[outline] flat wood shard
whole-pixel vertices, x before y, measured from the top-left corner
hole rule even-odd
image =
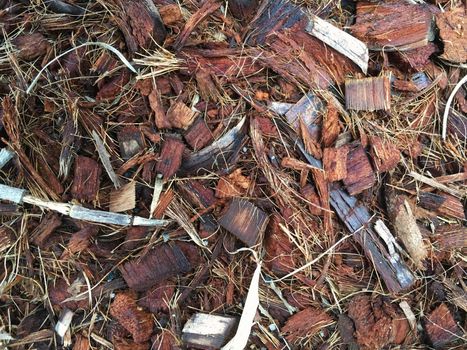
[[[370,50],[403,51],[413,49],[427,45],[434,37],[432,13],[429,7],[417,4],[408,4],[408,2],[399,0],[394,2],[384,3],[358,2],[357,9],[356,23],[351,28],[351,33],[358,38],[367,44]]]
[[[234,334],[238,321],[237,317],[214,315],[212,314],[196,313],[185,324],[182,331],[182,341],[188,346],[200,349],[220,349]]]
[[[366,111],[385,110],[390,110],[391,102],[391,86],[389,77],[385,76],[373,78],[375,77],[359,79],[346,79],[345,84],[345,92],[346,110]]]
[[[158,174],[162,174],[164,179],[167,179],[174,175],[179,169],[181,167],[183,151],[185,150],[185,146],[183,142],[177,138],[169,136],[165,140],[162,147],[160,158],[157,163],[155,169]]]
[[[244,242],[247,246],[251,247],[255,245],[264,231],[269,220],[267,214],[253,204],[243,199],[235,198],[229,204],[226,212],[221,217],[219,220],[221,226],[233,234],[239,239]]]
[[[143,291],[148,289],[157,283],[174,276],[191,271],[191,265],[183,253],[178,246],[174,245],[163,244],[156,247],[150,251],[145,256],[127,262],[119,268],[125,281],[131,289],[138,291]]]
[[[350,149],[347,158],[347,176],[343,181],[349,193],[353,195],[360,193],[364,190],[373,186],[376,182],[376,178],[367,155],[362,145],[358,144],[353,144]]]

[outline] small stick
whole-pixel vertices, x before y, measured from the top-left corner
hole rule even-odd
[[[114,171],[110,162],[110,156],[105,147],[104,143],[95,130],[92,131],[92,136],[96,144],[96,148],[98,152],[100,158],[109,177],[113,183],[115,188],[117,189],[121,187],[121,183],[120,183],[119,179]]]
[[[104,224],[108,224],[124,226],[145,226],[156,227],[165,226],[171,222],[168,220],[148,219],[142,217],[98,210],[88,209],[80,205],[58,202],[46,201],[28,194],[26,190],[0,184],[0,200],[7,200],[19,204],[26,203],[55,211],[75,219],[80,220],[94,222]]]

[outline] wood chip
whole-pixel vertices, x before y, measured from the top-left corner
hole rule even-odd
[[[186,106],[183,102],[177,101],[172,104],[167,112],[167,118],[170,123],[173,127],[182,129],[187,130],[191,125],[194,121],[196,116],[197,116],[197,112]]]
[[[390,109],[391,101],[391,87],[389,78],[385,76],[373,78],[375,77],[359,79],[347,79],[345,82],[345,91],[346,109],[350,110],[363,111],[388,110]]]
[[[342,180],[347,177],[347,159],[349,150],[349,146],[343,146],[338,148],[325,148],[323,155],[323,164],[327,179],[331,182]]]
[[[349,150],[347,158],[347,176],[343,181],[349,193],[353,195],[360,193],[364,190],[370,188],[375,184],[376,180],[372,167],[364,149],[361,145],[355,144]]]
[[[130,288],[137,291],[143,291],[148,289],[157,283],[179,274],[186,273],[191,270],[190,264],[185,256],[178,246],[174,245],[163,244],[158,246],[151,250],[144,256],[127,262],[119,268],[123,277]]]
[[[425,329],[429,338],[431,342],[434,347],[442,349],[451,342],[461,336],[461,331],[453,317],[451,312],[445,303],[442,303],[427,316],[425,324]]]
[[[221,226],[233,234],[247,245],[250,247],[254,246],[262,235],[266,227],[268,220],[267,214],[248,201],[237,198],[234,198],[230,203],[225,213],[220,217],[219,222]]]
[[[162,174],[163,178],[167,179],[173,176],[178,171],[181,166],[182,162],[182,156],[185,149],[184,143],[180,140],[174,137],[169,136],[165,138],[163,143],[160,158],[156,165],[156,171],[158,174]]]
[[[100,178],[102,170],[101,166],[96,161],[91,158],[82,156],[78,156],[75,160],[73,186],[72,184],[71,193],[75,199],[91,202],[97,200],[99,188],[100,188]]]
[[[142,343],[148,341],[151,337],[153,330],[153,320],[151,314],[138,307],[136,303],[136,294],[131,292],[119,292],[116,296],[110,307],[110,315],[118,321],[132,336],[136,343]]]
[[[398,148],[392,143],[388,141],[384,141],[380,137],[372,136],[370,138],[371,149],[370,153],[372,157],[375,167],[379,173],[386,172],[394,169],[400,161],[401,154]]]
[[[110,194],[110,198],[109,209],[112,212],[123,212],[134,209],[136,205],[136,181],[132,181],[127,184],[123,185],[122,187],[117,190],[112,190]]]
[[[185,324],[182,331],[182,341],[188,346],[199,348],[220,349],[232,336],[238,323],[238,319],[234,317],[200,313],[195,313]]]
[[[463,7],[459,7],[440,12],[436,15],[436,24],[439,30],[439,34],[444,45],[444,50],[441,57],[447,60],[458,63],[463,63],[467,62],[467,39],[466,35],[467,29],[467,16]]]

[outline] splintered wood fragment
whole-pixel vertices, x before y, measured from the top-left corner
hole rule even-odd
[[[428,337],[434,348],[445,348],[451,342],[461,337],[462,331],[458,326],[451,312],[445,303],[442,303],[426,317],[425,328]]]
[[[175,195],[174,192],[170,189],[163,193],[153,213],[153,217],[156,219],[160,219],[164,216],[167,209],[170,204],[174,198]]]
[[[365,111],[386,110],[390,110],[391,90],[391,86],[389,76],[382,76],[380,77],[372,77],[360,79],[345,79],[345,93],[346,109],[349,110]]]
[[[422,261],[427,257],[428,253],[424,245],[422,234],[419,228],[409,203],[406,197],[401,195],[396,195],[393,190],[387,189],[386,194],[388,214],[397,237],[403,242],[405,247],[413,260],[418,267],[422,267]]]
[[[88,248],[91,243],[91,239],[98,233],[98,228],[94,225],[87,225],[79,231],[72,234],[71,238],[68,242],[67,246],[60,258],[65,259],[69,256],[83,251]]]
[[[204,119],[200,117],[192,124],[184,134],[184,137],[188,144],[192,147],[194,151],[198,151],[212,142],[213,138],[212,132],[207,125]]]
[[[189,272],[191,267],[189,262],[179,247],[175,245],[164,244],[155,247],[142,257],[127,262],[119,267],[121,273],[125,281],[131,289],[138,291],[143,291],[148,289],[157,283],[165,280],[165,279]]]
[[[289,124],[297,133],[300,129],[300,119],[302,119],[304,123],[308,128],[312,137],[318,136],[319,131],[319,127],[317,123],[317,119],[321,110],[323,105],[320,99],[315,94],[309,93],[303,96],[300,100],[285,113],[285,115]]]
[[[157,174],[154,184],[153,195],[150,207],[150,218],[152,218],[155,210],[157,207],[159,203],[159,199],[162,192],[163,187],[163,183],[162,176],[160,173],[158,176]]]
[[[444,225],[437,228],[435,233],[434,241],[439,249],[446,251],[450,251],[458,249],[463,249],[467,248],[467,227],[459,225]]]
[[[172,128],[162,104],[161,98],[161,94],[156,86],[151,92],[148,97],[149,103],[151,108],[155,115],[155,123],[158,129]]]
[[[384,141],[379,137],[375,136],[371,136],[370,139],[371,148],[370,153],[372,157],[375,167],[379,173],[386,172],[392,170],[396,167],[400,160],[401,155],[399,150],[393,143]]]
[[[321,170],[311,166],[311,165],[291,157],[283,157],[281,161],[281,166],[285,168],[288,168],[293,169],[298,171],[305,170]]]
[[[219,220],[221,226],[233,234],[239,239],[244,242],[247,246],[251,247],[255,245],[263,233],[269,220],[268,215],[247,200],[236,198],[230,202],[226,211]]]
[[[309,184],[302,188],[300,192],[303,196],[308,202],[308,206],[310,211],[313,215],[317,215],[319,216],[323,214],[322,205],[320,198],[320,197],[313,186]]]
[[[178,188],[184,199],[188,201],[192,205],[197,208],[206,209],[210,207],[216,203],[216,199],[214,193],[212,189],[206,186],[202,182],[195,180],[191,180],[189,181],[183,181],[178,184]]]
[[[368,46],[360,40],[346,32],[334,26],[330,23],[314,15],[308,15],[309,23],[305,30],[309,33],[348,58],[358,65],[365,74],[367,73],[369,56]]]
[[[184,28],[178,36],[176,41],[174,44],[174,48],[177,50],[181,49],[185,44],[189,37],[189,36],[198,25],[205,19],[214,12],[221,6],[221,3],[215,0],[207,0],[202,3],[200,8],[193,14],[185,24]]]
[[[102,140],[95,130],[92,131],[92,136],[95,143],[100,158],[109,177],[114,185],[115,188],[117,189],[121,187],[121,184],[119,179],[112,167],[110,160],[110,156],[106,149],[104,144]]]
[[[461,6],[451,9],[447,11],[443,11],[436,14],[436,24],[439,30],[439,34],[444,45],[443,53],[440,57],[453,62],[459,63],[463,63],[467,62],[467,40],[466,36],[467,30],[467,15],[464,7]]]
[[[119,6],[118,17],[115,16],[114,19],[122,33],[125,39],[129,51],[133,53],[138,50],[138,46],[144,50],[149,49],[156,42],[161,45],[165,39],[167,33],[157,8],[151,0],[133,0],[127,1],[119,0],[115,1]]]
[[[136,293],[130,292],[122,292],[117,294],[110,307],[110,315],[118,321],[131,335],[136,343],[142,343],[148,341],[151,337],[153,331],[154,323],[151,314],[137,305],[137,297]]]
[[[118,143],[119,141],[120,152],[122,159],[127,160],[131,158],[140,152],[144,147],[144,139],[141,131],[137,128],[133,126],[125,126],[121,131],[117,133]]]
[[[419,195],[419,205],[424,208],[428,210],[432,211],[441,216],[447,216],[456,218],[461,220],[465,220],[464,206],[460,200],[456,197],[446,194],[437,194],[429,192],[421,192]]]
[[[434,38],[433,17],[429,7],[417,4],[413,5],[403,1],[396,1],[388,3],[382,3],[360,2],[357,5],[356,23],[350,28],[353,35],[366,43],[370,50],[399,51],[404,51],[426,46]]]
[[[347,176],[347,160],[349,149],[347,145],[341,147],[335,148],[325,148],[323,154],[323,164],[326,174],[328,181],[333,182],[345,179]]]
[[[198,113],[190,108],[182,102],[177,101],[172,104],[167,112],[167,118],[170,123],[173,127],[183,129],[185,130],[189,128],[194,121]]]
[[[357,201],[355,197],[349,195],[335,184],[330,193],[331,204],[339,217],[353,234],[354,238],[363,248],[368,259],[373,262],[375,268],[385,282],[388,289],[393,293],[398,293],[411,287],[415,281],[414,276],[405,264],[398,254],[390,255],[387,248],[379,241],[378,236],[371,227],[368,226],[371,220],[371,216],[367,208]]]
[[[438,189],[442,191],[461,198],[462,194],[458,191],[445,185],[441,183],[440,183],[434,179],[428,177],[417,173],[413,171],[412,171],[408,174],[416,180],[424,183],[431,187]]]
[[[254,14],[258,7],[258,0],[230,0],[228,4],[229,5],[229,9],[233,16],[242,21],[244,21]]]
[[[2,169],[14,156],[15,155],[13,151],[12,151],[7,148],[3,148],[1,149],[0,150],[0,169]]]
[[[195,313],[184,325],[182,332],[182,340],[187,346],[192,347],[206,349],[220,349],[233,335],[239,320],[235,317],[200,313]]]
[[[49,212],[43,218],[39,224],[31,234],[31,241],[40,248],[44,248],[47,244],[47,242],[52,234],[57,228],[61,226],[62,222],[60,216],[53,212]]]
[[[110,199],[109,210],[113,212],[122,212],[134,209],[136,205],[136,181],[132,181],[127,184],[123,185],[122,187],[117,190],[112,190],[110,194]]]
[[[251,180],[247,177],[242,174],[242,169],[237,169],[227,176],[220,178],[217,186],[215,195],[219,198],[225,198],[238,197],[246,194],[247,191],[251,185]]]
[[[202,169],[210,170],[214,168],[219,168],[223,169],[228,168],[233,161],[236,154],[240,149],[244,136],[243,127],[247,118],[243,117],[235,127],[230,130],[224,135],[210,145],[197,152],[191,153],[184,161],[180,172],[184,174],[195,172]]]
[[[100,185],[101,166],[96,161],[91,158],[82,156],[78,156],[75,161],[74,170],[74,175],[73,184],[71,188],[71,193],[73,198],[89,202],[95,201],[97,198]]]
[[[323,310],[313,307],[309,307],[292,316],[288,319],[281,331],[285,334],[286,339],[293,344],[298,344],[303,337],[311,337],[319,333],[323,329],[333,324],[334,322],[332,318]]]
[[[162,146],[160,158],[156,165],[156,171],[158,174],[162,174],[163,178],[167,179],[174,175],[179,169],[181,165],[183,152],[185,150],[185,146],[183,142],[176,137],[168,136],[165,140]]]
[[[376,180],[374,173],[369,160],[363,147],[361,144],[354,144],[349,150],[347,158],[347,176],[343,180],[343,181],[350,195],[354,195],[360,193],[364,190],[370,188],[375,184]]]

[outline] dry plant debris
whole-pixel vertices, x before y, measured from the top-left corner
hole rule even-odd
[[[0,0],[0,271],[0,349],[113,349],[117,350],[182,349],[459,349],[466,343],[467,283],[466,279],[467,227],[467,59],[466,6],[461,0],[389,1],[291,0],[56,0],[46,1]]]

